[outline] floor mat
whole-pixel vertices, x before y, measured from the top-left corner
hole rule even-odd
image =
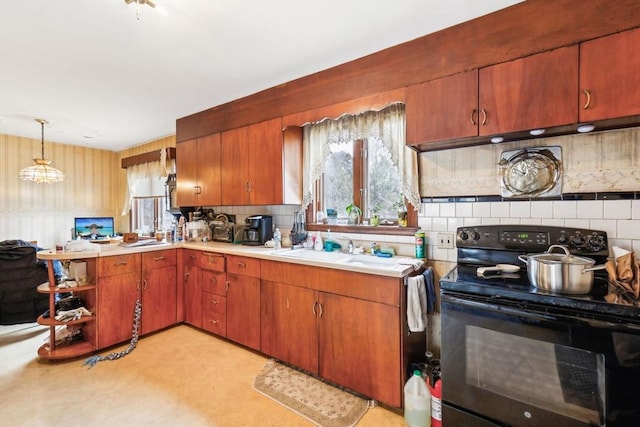
[[[319,426],[326,427],[350,427],[356,425],[369,408],[369,401],[321,381],[302,372],[282,364],[274,360],[269,360],[260,373],[254,380],[254,389]]]

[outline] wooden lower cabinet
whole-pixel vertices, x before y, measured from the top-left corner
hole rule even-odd
[[[145,334],[159,330],[175,324],[177,320],[177,309],[176,252],[175,249],[142,253],[142,300],[143,308],[142,312],[141,333]]]
[[[402,403],[401,385],[404,381],[397,367],[401,367],[400,330],[399,307],[321,292],[318,297],[322,312],[318,323],[319,347],[319,373],[320,377],[381,401],[399,407]]]
[[[200,260],[201,252],[188,249],[184,249],[182,253],[183,273],[182,281],[183,293],[183,309],[185,322],[199,328],[203,327],[202,281],[202,270],[200,266]]]
[[[251,258],[232,255],[227,255],[227,290],[226,294],[227,338],[233,341],[259,351],[260,345],[260,259]]]
[[[98,258],[98,284],[97,288],[98,302],[97,316],[98,324],[98,348],[105,348],[131,339],[132,335],[135,305],[141,283],[140,271],[141,267],[141,254],[129,254]]]
[[[409,334],[406,322],[406,292],[402,279],[271,261],[262,261],[261,274],[261,352],[316,374],[320,377],[392,406],[402,408],[402,391],[406,378],[406,367],[410,361],[423,361],[426,348],[426,334]]]
[[[97,311],[98,329],[98,348],[104,348],[130,340],[132,336],[135,304],[139,296],[142,303],[141,335],[155,331],[175,324],[177,320],[176,313],[176,249],[159,251],[103,257],[98,258],[98,307]]]
[[[260,350],[264,353],[318,375],[318,340],[317,327],[318,319],[317,292],[313,290],[281,283],[263,280],[261,286],[261,343]]]

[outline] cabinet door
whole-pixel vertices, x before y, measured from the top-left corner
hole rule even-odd
[[[221,180],[222,190],[221,205],[249,205],[249,154],[248,127],[241,128],[233,129],[222,133],[221,148],[222,167]]]
[[[195,156],[198,160],[198,184],[200,191],[197,198],[198,202],[197,206],[219,206],[221,203],[221,147],[220,134],[216,133],[198,139],[198,151]],[[177,173],[177,180],[181,179]]]
[[[260,351],[264,353],[314,373],[318,374],[318,353],[317,314],[316,292],[312,290],[270,281],[262,281],[261,288],[261,294]]]
[[[320,376],[395,407],[400,407],[402,403],[401,391],[402,387],[401,368],[401,355],[398,347],[401,340],[400,318],[398,314],[398,307],[330,294],[319,293],[321,308],[319,324],[319,372]]]
[[[197,190],[198,182],[198,143],[196,138],[191,140],[185,141],[176,144],[176,177],[176,203],[180,206],[198,206]]]
[[[478,136],[478,120],[482,119],[482,115],[478,110],[478,69],[408,87],[406,94],[406,140],[408,145],[413,145],[428,142],[440,141],[468,137]]]
[[[248,178],[250,185],[250,205],[277,205],[283,203],[283,194],[284,190],[283,183],[283,136],[281,119],[278,118],[249,126],[248,132],[249,146],[248,154],[249,166],[249,173]]]
[[[189,265],[185,265],[184,270],[184,313],[186,322],[196,327],[201,328],[202,326],[202,281],[201,277],[202,271],[199,266]]]
[[[254,349],[259,350],[260,346],[260,280],[259,278],[230,273],[227,273],[228,288],[227,293],[227,338],[241,344]]]
[[[177,185],[176,203],[181,206],[220,205],[221,190],[220,133],[178,143],[176,147],[176,159]]]
[[[175,264],[164,267],[147,270],[143,271],[143,278],[142,282],[143,294],[142,301],[143,305],[142,316],[142,333],[145,334],[170,326],[177,322],[176,302],[176,294],[177,290],[176,281],[176,269]]]
[[[486,123],[479,125],[479,135],[492,135],[572,124],[576,123],[578,116],[576,98],[578,87],[578,46],[571,46],[480,69],[479,74],[479,107],[487,113]]]
[[[120,274],[100,277],[97,288],[98,302],[97,306],[98,348],[104,348],[130,340],[132,336],[135,304],[138,296],[138,288],[140,284],[140,277],[139,272]]]
[[[585,122],[636,115],[640,114],[640,28],[624,32],[582,43],[580,47],[580,121]],[[583,91],[588,91],[590,100],[587,104],[587,94]]]

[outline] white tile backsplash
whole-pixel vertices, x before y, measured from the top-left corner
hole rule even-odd
[[[509,217],[510,215],[510,206],[508,202],[507,203],[503,202],[492,202],[490,203],[491,207],[491,216],[494,217]]]
[[[440,206],[440,216],[447,217],[455,217],[456,215],[456,203],[442,203]]]
[[[455,262],[456,250],[443,250],[436,247],[437,231],[454,231],[460,226],[470,227],[478,225],[513,224],[524,224],[582,228],[601,230],[607,233],[610,246],[616,245],[640,254],[640,200],[597,200],[573,201],[539,201],[471,202],[445,203],[426,203],[423,212],[443,211],[448,212],[455,211],[455,217],[419,217],[419,225],[427,233],[429,245],[428,257],[433,260]],[[438,205],[437,209],[429,208],[429,205]]]
[[[510,217],[531,218],[531,202],[527,201],[519,201],[517,202],[510,202]]]
[[[604,201],[600,200],[596,200],[592,201],[582,201],[577,204],[577,217],[580,218],[595,219],[599,219],[604,218],[603,213],[603,209]]]
[[[553,202],[549,201],[532,201],[531,204],[531,218],[553,218]]]
[[[631,219],[631,200],[611,200],[604,204],[604,219]]]
[[[572,219],[577,217],[577,201],[557,201],[553,203],[553,218],[557,218]]]

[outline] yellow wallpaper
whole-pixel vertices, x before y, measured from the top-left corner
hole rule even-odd
[[[40,140],[0,134],[0,240],[12,239],[37,240],[40,246],[47,247],[70,240],[74,216],[114,216],[117,231],[128,231],[129,219],[120,215],[126,186],[126,173],[121,167],[120,158],[175,145],[175,136],[167,137],[126,150],[120,153],[77,146],[45,142],[45,157],[52,161],[52,165],[66,174],[65,182],[51,184],[37,184],[20,180],[17,175],[21,169],[33,164],[33,158],[40,157],[41,151]]]

